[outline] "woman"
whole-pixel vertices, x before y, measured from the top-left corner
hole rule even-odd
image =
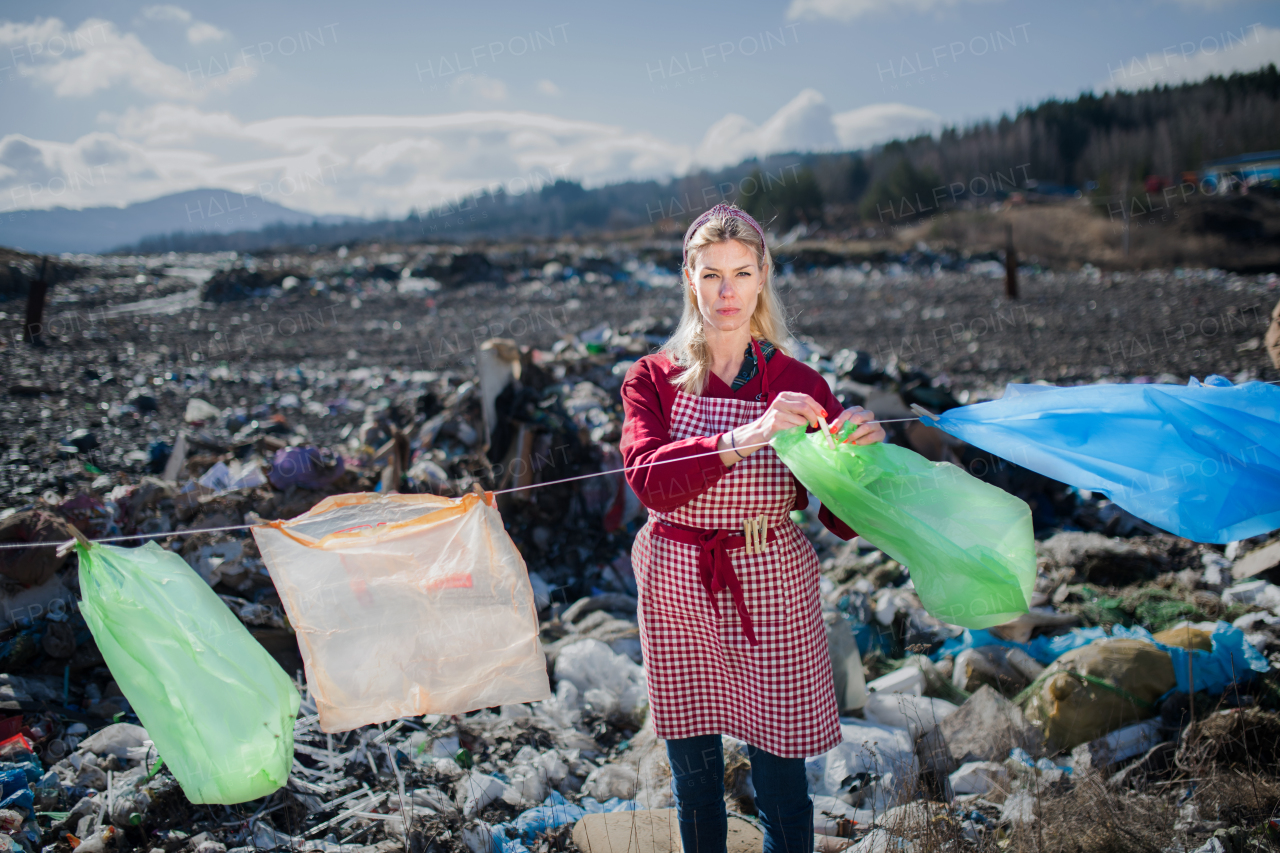
[[[807,505],[806,492],[766,442],[780,431],[834,416],[833,430],[850,421],[859,425],[850,440],[862,445],[881,440],[885,432],[860,406],[844,411],[819,373],[788,356],[782,346],[789,334],[772,281],[773,264],[759,224],[739,209],[719,204],[691,224],[684,243],[684,309],[679,327],[659,353],[640,359],[627,374],[622,390],[625,413],[622,448],[629,483],[651,514],[636,539],[632,557],[640,593],[639,617],[652,717],[658,737],[666,738],[685,853],[724,853],[726,841],[721,733],[745,740],[768,853],[809,853],[812,849],[812,803],[808,795],[803,758],[826,752],[842,740],[819,600],[819,567],[815,551],[788,514]],[[856,534],[823,507],[818,515],[827,528],[847,540]],[[745,523],[762,518],[760,546],[748,548]]]

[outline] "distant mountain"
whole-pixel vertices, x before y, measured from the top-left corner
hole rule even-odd
[[[169,195],[123,207],[99,207],[76,210],[64,208],[13,211],[0,216],[0,244],[31,253],[99,253],[135,243],[147,236],[180,232],[195,236],[260,230],[267,226],[279,224],[297,226],[317,224],[330,225],[361,220],[347,216],[319,216],[291,209],[256,196],[215,189],[199,189]]]

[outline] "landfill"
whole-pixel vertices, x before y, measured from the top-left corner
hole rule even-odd
[[[137,676],[97,638],[110,598],[87,587],[84,547],[0,549],[0,851],[314,851],[517,853],[608,849],[615,829],[644,825],[654,845],[674,806],[665,750],[649,724],[629,546],[646,513],[620,474],[621,381],[631,363],[665,341],[678,315],[678,242],[651,239],[629,243],[510,246],[357,246],[260,255],[75,256],[53,289],[42,342],[0,339],[3,391],[0,545],[111,539],[111,554],[154,552],[181,562],[236,625],[236,641],[261,645],[261,668],[292,723],[292,756],[267,795],[196,795],[175,731],[156,729],[165,684],[134,706]],[[1035,569],[1025,613],[964,628],[926,610],[908,567],[863,537],[844,543],[817,522],[818,497],[794,516],[822,558],[821,595],[844,743],[806,762],[819,851],[1047,849],[1045,836],[1080,839],[1080,849],[1254,850],[1280,837],[1280,536],[1275,532],[1215,545],[1166,534],[1097,493],[1056,482],[920,423],[888,423],[889,441],[934,462],[949,462],[1030,509]],[[1216,372],[1237,382],[1276,377],[1258,343],[1278,294],[1278,277],[1202,271],[1021,270],[1024,302],[1000,302],[995,260],[920,247],[901,255],[851,259],[817,247],[793,247],[778,279],[796,318],[796,354],[823,374],[843,402],[907,420],[914,404],[937,413],[1000,397],[1005,382],[1175,384]],[[291,617],[291,598],[306,592],[306,555],[297,557],[289,585],[272,577],[262,536],[347,499],[461,501],[486,491],[527,576],[547,691],[536,701],[327,725],[335,683],[307,683],[323,631]],[[1121,328],[1149,309],[1164,329],[1215,315],[1223,328],[1143,362]],[[749,837],[759,826],[743,744],[725,737],[727,807]],[[396,637],[381,637],[368,671],[398,668]],[[184,631],[180,616],[158,613],[145,636]],[[0,304],[6,322],[22,317],[21,299]],[[170,691],[197,689],[174,677]]]

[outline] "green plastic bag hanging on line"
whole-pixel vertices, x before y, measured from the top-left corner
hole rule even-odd
[[[215,593],[181,557],[150,542],[138,548],[78,544],[82,612],[106,665],[191,803],[236,804],[266,796],[286,784],[293,760],[293,729],[301,699],[291,680]]]
[[[927,612],[947,623],[973,629],[1003,624],[1028,610],[1037,571],[1030,509],[1024,501],[975,478],[953,464],[931,462],[909,449],[882,443],[861,446],[837,443],[833,451],[823,431],[807,434],[803,425],[777,434],[771,443],[783,462],[819,500],[863,538],[908,568],[916,592]],[[855,428],[847,424],[840,438],[849,436]]]

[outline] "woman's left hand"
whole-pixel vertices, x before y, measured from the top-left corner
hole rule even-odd
[[[838,434],[847,421],[858,425],[855,431],[842,443],[853,443],[857,445],[866,445],[883,441],[887,435],[880,423],[867,423],[875,420],[874,413],[858,405],[850,408],[843,410],[834,422],[830,424],[833,435]]]

